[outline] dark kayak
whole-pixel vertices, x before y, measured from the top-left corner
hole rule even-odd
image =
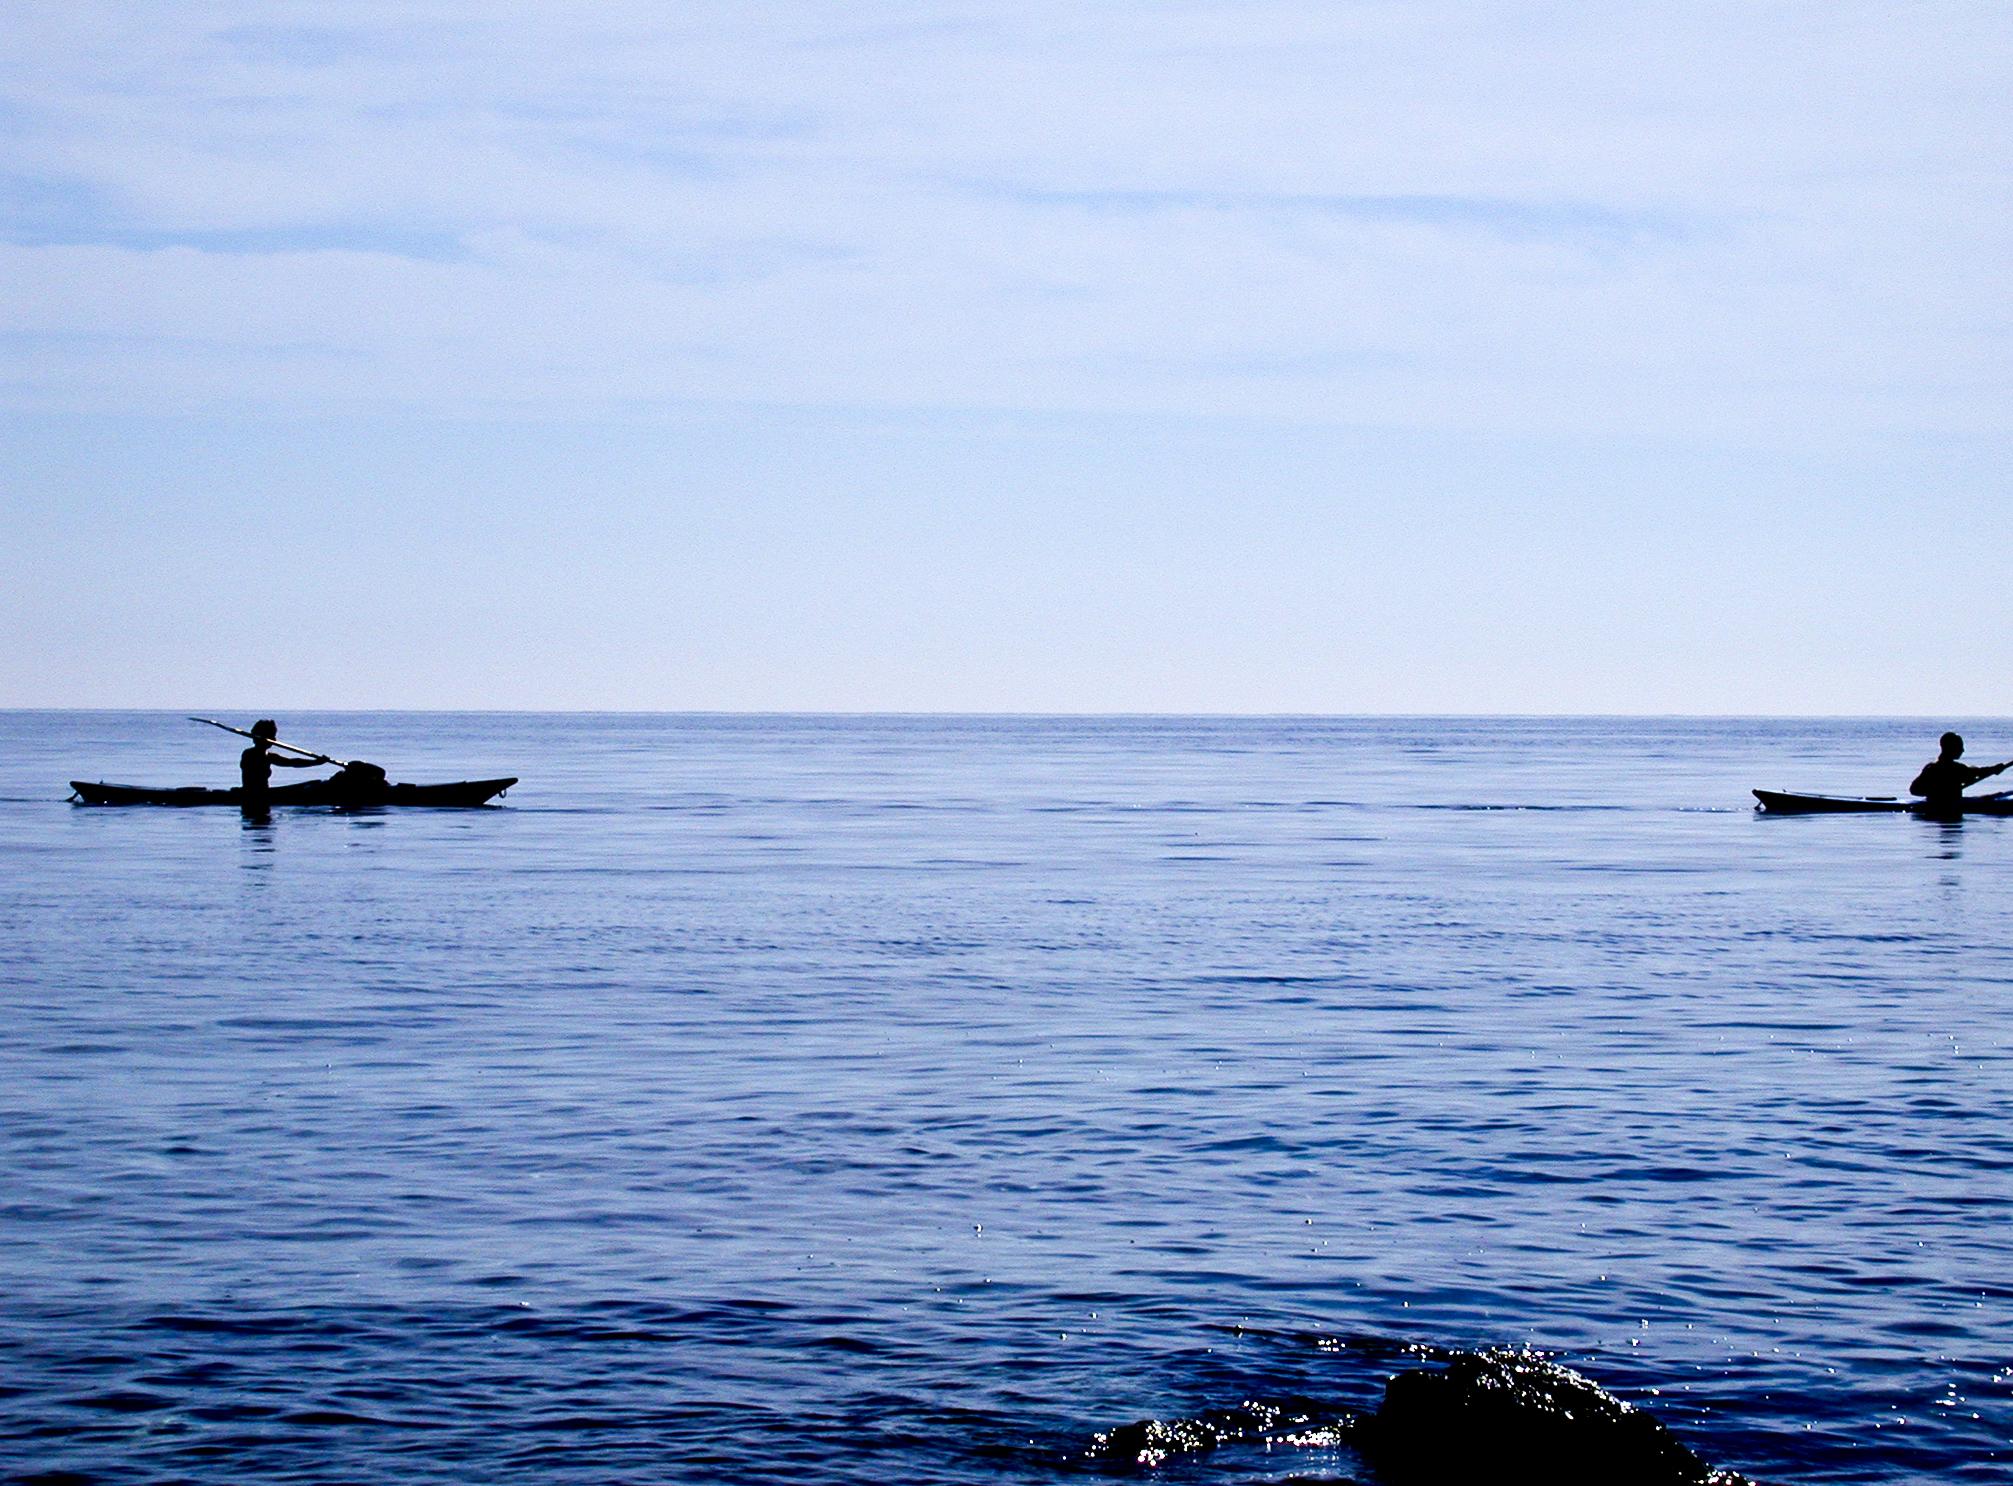
[[[1845,797],[1754,789],[1760,810],[1772,814],[1851,813],[1907,813],[1932,816],[1963,814],[2013,815],[2013,791],[1981,796],[1965,796],[1954,805],[1934,805],[1919,798],[1879,797]]]
[[[363,789],[334,787],[326,779],[274,787],[267,792],[268,804],[275,806],[333,806],[345,808],[374,808],[384,806],[463,807],[483,805],[518,782],[516,777],[424,785],[390,784]],[[243,798],[240,789],[156,788],[71,780],[72,787],[80,803],[96,805],[240,806]]]

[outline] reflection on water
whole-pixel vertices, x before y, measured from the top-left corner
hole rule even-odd
[[[270,868],[276,845],[276,834],[272,814],[267,811],[240,811],[239,817],[242,858],[244,867],[262,871]]]

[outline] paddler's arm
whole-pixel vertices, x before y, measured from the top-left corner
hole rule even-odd
[[[268,755],[270,762],[275,766],[297,768],[312,768],[335,764],[335,760],[322,755],[310,758],[288,756],[275,753]]]
[[[1962,788],[1968,788],[1986,779],[1999,774],[2013,764],[2013,760],[1988,766],[1957,765]],[[1921,789],[1912,787],[1914,793],[1923,793]]]

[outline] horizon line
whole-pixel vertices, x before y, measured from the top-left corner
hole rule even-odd
[[[679,717],[700,718],[952,719],[1323,720],[1505,720],[1840,721],[2013,721],[2013,714],[1885,712],[1490,711],[1234,711],[974,709],[826,709],[574,707],[395,707],[313,706],[245,708],[203,704],[201,711],[255,715],[268,711],[307,714],[371,716]],[[179,707],[25,705],[0,705],[0,716],[48,713],[186,715]]]

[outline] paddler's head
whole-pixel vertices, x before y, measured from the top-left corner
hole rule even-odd
[[[1946,760],[1954,760],[1961,756],[1964,750],[1964,742],[1960,735],[1954,732],[1946,732],[1940,738],[1941,757]]]
[[[277,731],[276,721],[269,719],[261,719],[254,722],[250,730],[252,738],[261,745],[268,744],[276,737]]]

